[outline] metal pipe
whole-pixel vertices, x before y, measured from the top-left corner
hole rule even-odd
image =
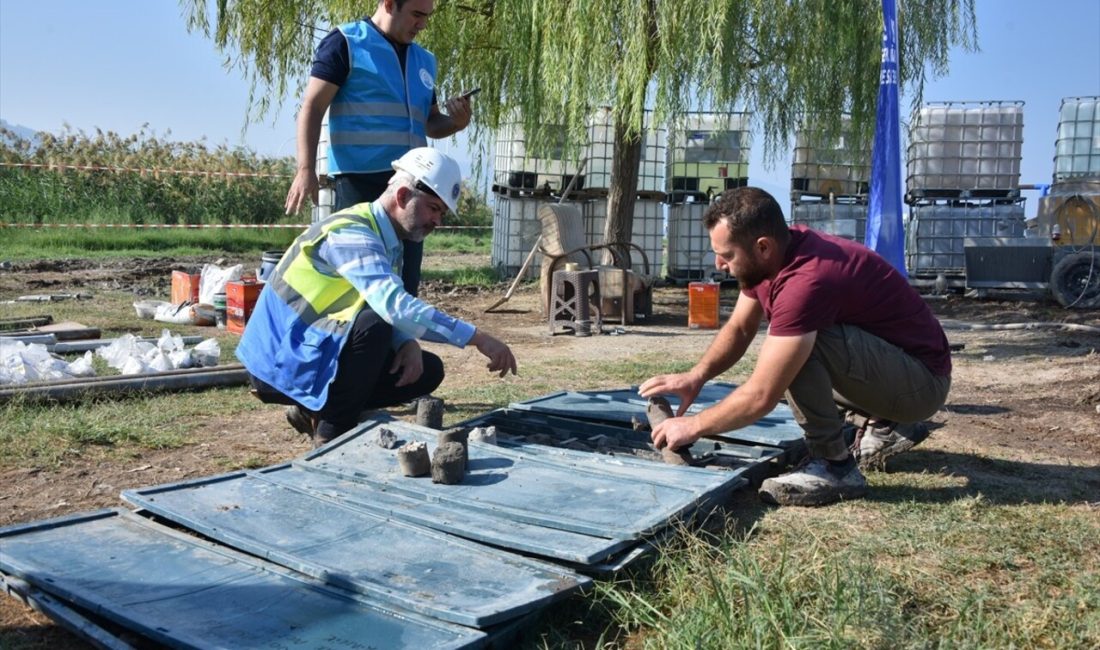
[[[18,341],[28,345],[33,344],[40,344],[49,347],[57,344],[57,337],[51,333],[45,333],[43,334],[17,334],[13,335],[5,334],[0,334],[0,343],[14,342]]]
[[[248,373],[241,363],[218,367],[168,371],[160,373],[128,376],[115,376],[33,383],[0,388],[0,405],[18,397],[29,400],[70,401],[97,394],[124,394],[134,392],[179,391],[197,390],[211,387],[245,385],[248,381]]]

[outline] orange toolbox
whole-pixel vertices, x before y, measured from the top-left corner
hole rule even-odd
[[[237,334],[243,333],[246,324],[254,308],[264,283],[253,280],[241,280],[226,282],[226,329]]]

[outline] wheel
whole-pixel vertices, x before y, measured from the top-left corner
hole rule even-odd
[[[1055,264],[1051,277],[1051,290],[1055,298],[1063,307],[1085,309],[1100,308],[1100,252],[1086,252],[1068,254]]]

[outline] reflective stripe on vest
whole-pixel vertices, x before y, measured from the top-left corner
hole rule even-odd
[[[410,149],[427,145],[426,124],[431,108],[437,62],[432,54],[416,44],[408,45],[404,78],[394,46],[365,20],[339,26],[348,46],[350,69],[348,77],[335,96],[329,108],[329,174],[378,172],[391,170],[391,163]]]
[[[314,224],[294,242],[289,252],[281,259],[276,272],[272,274],[267,288],[271,289],[309,326],[327,332],[342,334],[351,324],[366,302],[359,292],[349,283],[341,278],[329,276],[317,271],[315,253],[323,241],[333,230],[355,224],[365,225],[382,236],[369,204],[359,204],[365,206],[365,211],[344,210]]]

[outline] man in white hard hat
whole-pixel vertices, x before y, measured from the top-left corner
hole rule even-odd
[[[358,204],[314,224],[295,240],[270,276],[235,352],[250,374],[255,393],[265,402],[287,404],[287,419],[300,431],[311,434],[316,445],[324,444],[355,426],[361,411],[400,404],[432,392],[444,379],[443,363],[438,356],[420,349],[418,338],[462,347],[472,343],[488,360],[487,369],[502,376],[516,372],[516,359],[507,345],[477,327],[449,316],[406,292],[399,276],[404,242],[422,242],[456,206],[460,188],[460,169],[454,160],[431,148],[415,148],[391,164],[395,172],[382,196],[374,202]]]
[[[445,138],[465,128],[472,119],[469,96],[455,96],[438,106],[435,92],[436,60],[433,54],[412,41],[425,28],[434,9],[434,0],[379,0],[374,15],[336,27],[321,42],[316,51],[297,124],[297,172],[286,198],[286,213],[297,213],[307,197],[318,203],[317,151],[323,116],[329,109],[328,175],[335,179],[335,211],[378,198],[385,188],[390,176],[389,164],[410,149],[427,144],[426,138]],[[422,246],[419,242],[407,241],[404,254],[403,279],[407,290],[415,296],[418,292]]]

